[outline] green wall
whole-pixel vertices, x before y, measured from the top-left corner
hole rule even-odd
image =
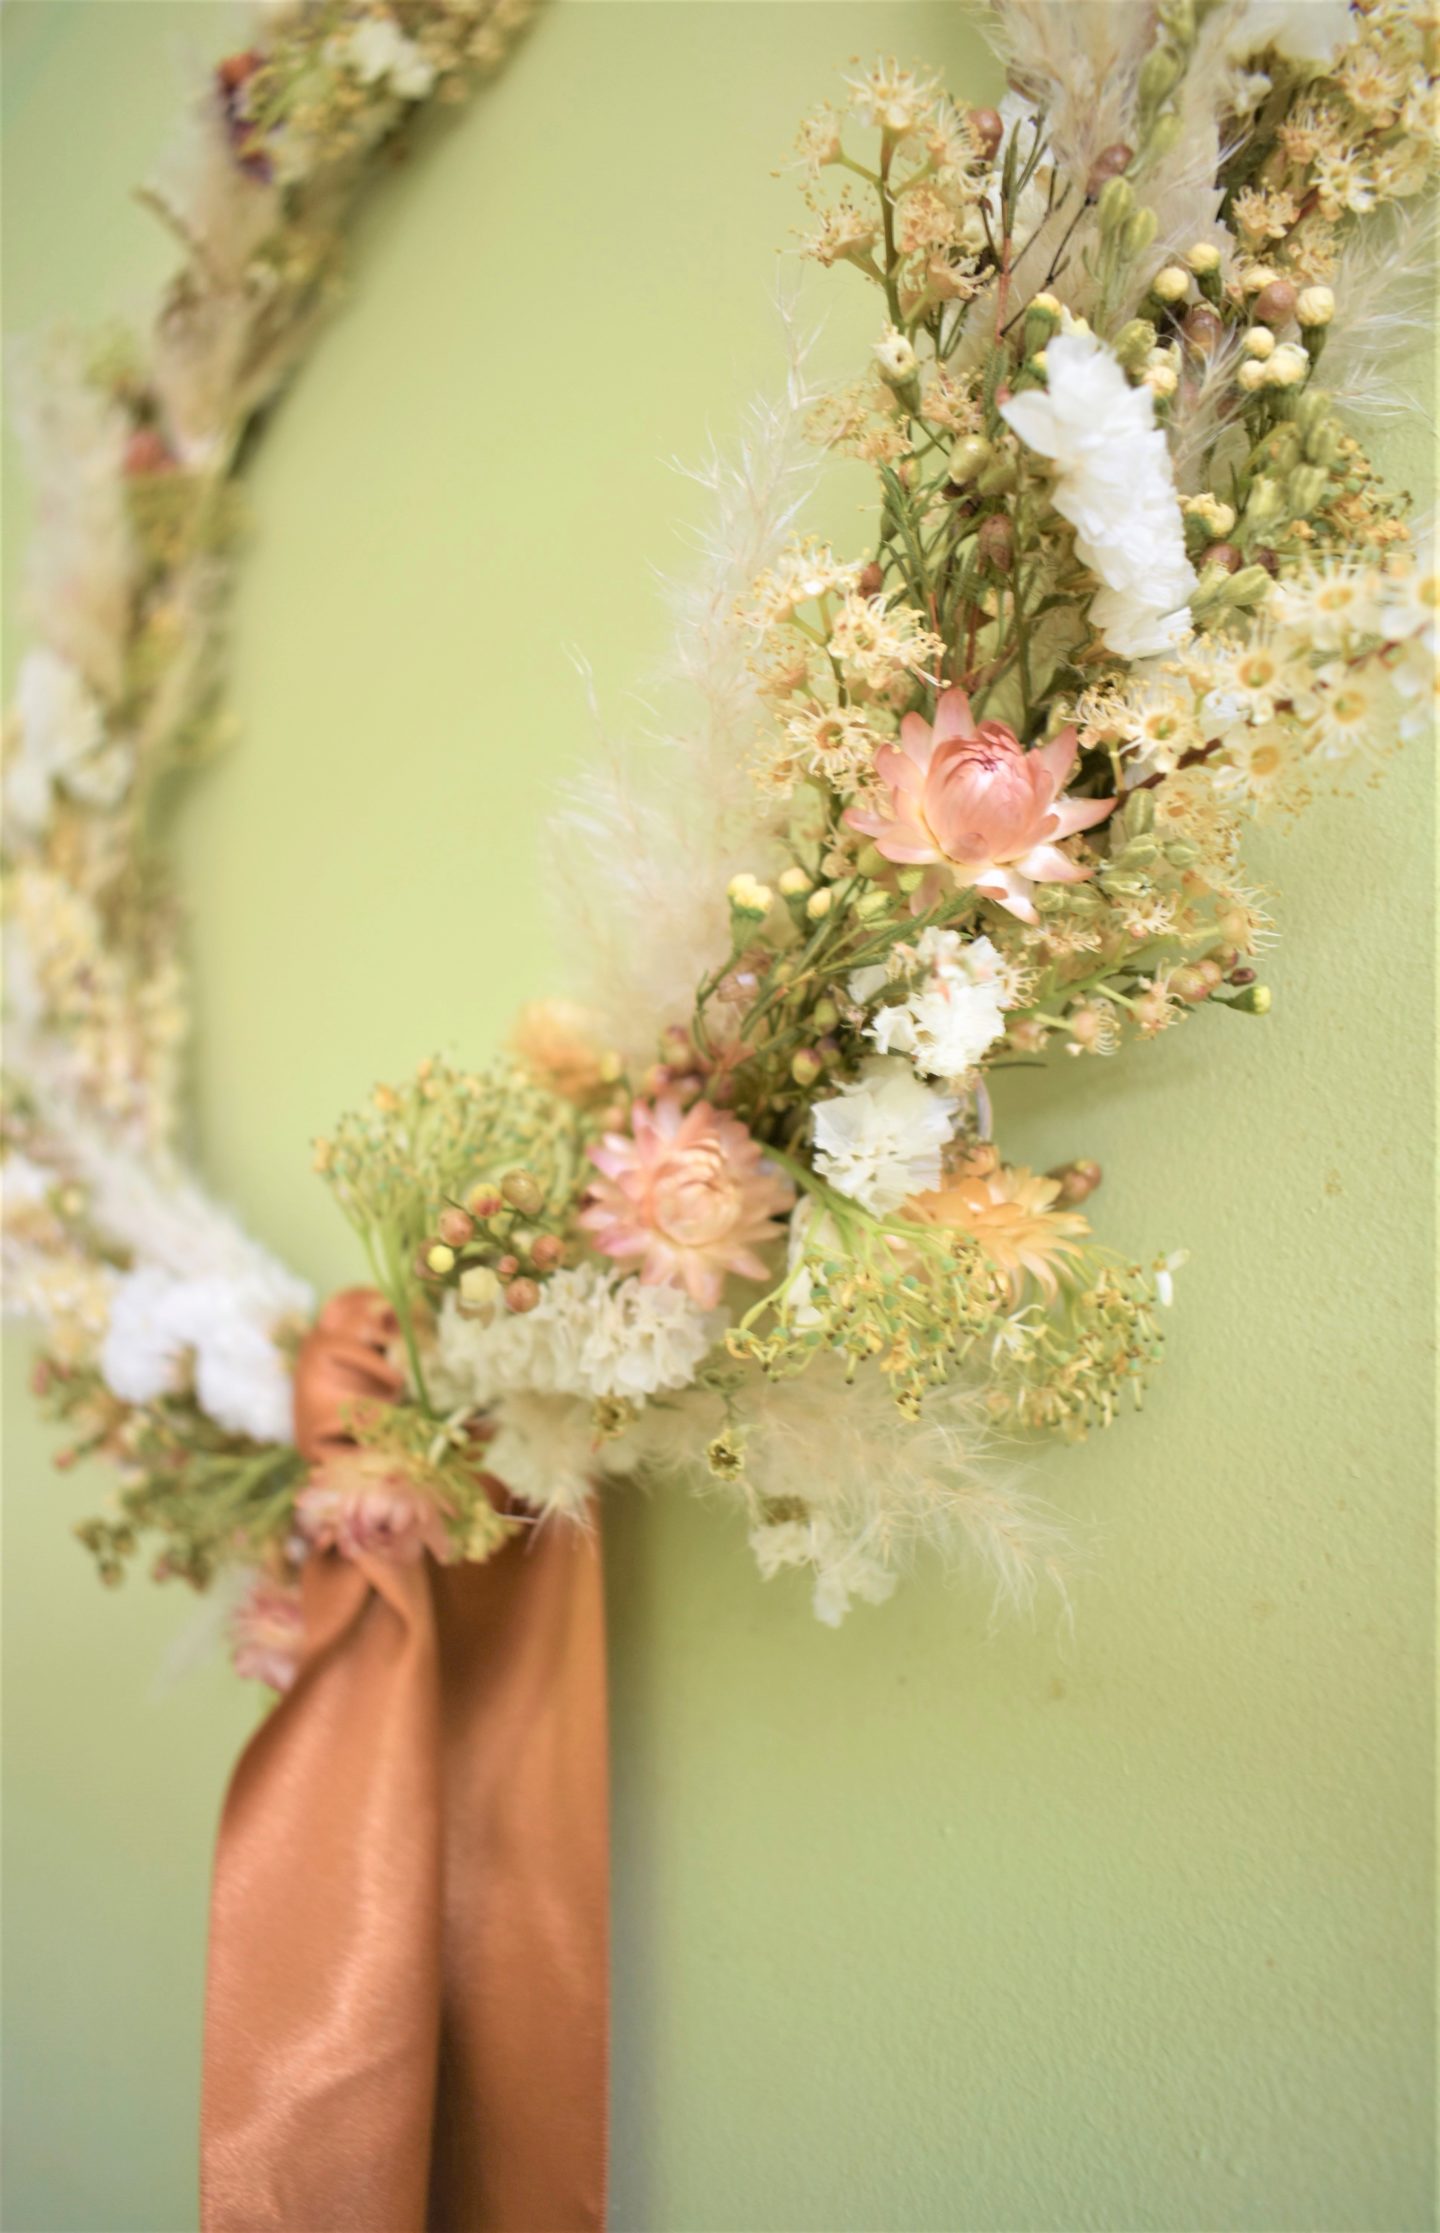
[[[1188,1245],[1170,1361],[1143,1417],[1041,1463],[1038,1487],[1087,1537],[1072,1634],[1048,1618],[990,1633],[982,1597],[930,1573],[832,1635],[811,1621],[800,1581],[759,1584],[733,1519],[678,1497],[617,1497],[608,1522],[615,1747],[615,2211],[617,2229],[1416,2228],[1431,2224],[1430,885],[1430,765],[1415,748],[1374,793],[1257,846],[1257,875],[1285,888],[1269,1022],[1208,1014],[1136,1055],[1006,1087],[1005,1136],[1017,1156],[1102,1160],[1101,1226],[1138,1252]],[[358,1269],[307,1155],[308,1138],[371,1083],[445,1040],[481,1055],[562,963],[535,848],[547,787],[587,740],[571,647],[587,652],[612,718],[623,721],[665,641],[651,565],[678,561],[695,494],[675,474],[778,368],[772,294],[798,207],[778,165],[798,115],[857,51],[926,56],[977,89],[992,82],[957,9],[902,0],[562,0],[476,111],[395,182],[362,230],[355,299],[266,441],[254,478],[257,534],[237,613],[239,750],[196,783],[178,836],[200,1007],[196,1104],[205,1170],[261,1234],[325,1286]],[[217,1663],[162,1691],[156,1673],[192,1608],[144,1585],[102,1597],[66,1527],[102,1485],[52,1474],[11,1354],[6,1442],[6,2206],[8,2233],[172,2233],[189,2226],[207,1852],[225,1773],[256,1708]],[[9,0],[3,11],[6,329],[140,305],[166,257],[128,191],[176,112],[176,62],[214,54],[238,16],[216,0]],[[809,286],[836,359],[865,335],[871,308],[839,278]],[[13,587],[24,505],[7,485],[7,583]],[[842,478],[826,501],[847,533],[863,484]]]

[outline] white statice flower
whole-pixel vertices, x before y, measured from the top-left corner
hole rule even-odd
[[[295,1315],[296,1296],[305,1292],[285,1274],[273,1280],[256,1273],[235,1279],[216,1274],[181,1279],[153,1263],[141,1265],[116,1280],[100,1360],[101,1373],[113,1393],[129,1403],[143,1404],[191,1385],[201,1409],[223,1429],[264,1443],[289,1443],[294,1433],[292,1372],[275,1336],[281,1322]]]
[[[825,1625],[838,1628],[856,1599],[873,1604],[883,1603],[894,1591],[899,1577],[865,1543],[846,1536],[827,1516],[818,1513],[805,1520],[792,1520],[753,1528],[749,1540],[761,1577],[767,1581],[784,1569],[809,1567],[815,1575],[812,1603],[815,1616]]]
[[[1128,659],[1154,656],[1173,646],[1189,628],[1189,599],[1197,580],[1185,553],[1184,528],[1166,436],[1154,423],[1154,398],[1146,387],[1132,387],[1117,359],[1094,335],[1055,335],[1046,349],[1047,388],[1024,393],[1002,406],[1002,415],[1027,446],[1053,461],[1058,473],[1052,497],[1056,508],[1075,528],[1077,553],[1104,586],[1091,603],[1091,615],[1109,649]]]
[[[931,927],[922,933],[913,950],[924,975],[901,1003],[880,1006],[865,1029],[881,1054],[905,1054],[921,1074],[942,1079],[959,1079],[975,1067],[1005,1030],[1004,1013],[1013,996],[1013,977],[993,943],[985,937],[966,942],[957,932]]]
[[[951,1137],[957,1101],[920,1082],[908,1062],[891,1055],[868,1058],[857,1080],[841,1087],[837,1095],[815,1102],[812,1112],[816,1167],[836,1190],[854,1199],[877,1216],[887,1215],[913,1195],[934,1191],[940,1183],[942,1150]]]
[[[436,1394],[448,1407],[482,1408],[512,1390],[595,1399],[622,1397],[634,1402],[687,1385],[723,1329],[721,1314],[701,1311],[681,1289],[647,1285],[590,1262],[556,1273],[542,1284],[539,1304],[527,1314],[498,1313],[488,1323],[462,1314],[457,1297],[447,1294],[437,1325]]]
[[[38,835],[49,822],[57,785],[101,805],[113,804],[122,795],[130,774],[129,757],[121,746],[106,747],[102,709],[85,680],[70,662],[43,646],[29,651],[19,665],[13,704],[14,740],[5,778],[5,809],[13,825],[28,835]]]
[[[597,1435],[589,1402],[576,1396],[520,1391],[505,1396],[494,1408],[495,1431],[485,1450],[485,1466],[518,1498],[540,1513],[582,1520],[602,1475],[618,1468],[615,1454],[622,1445]]]
[[[432,92],[436,71],[416,42],[403,32],[392,16],[383,14],[367,17],[334,43],[337,50],[335,58],[365,85],[383,84],[402,99],[422,100]]]
[[[1231,60],[1241,63],[1270,47],[1289,60],[1326,63],[1354,36],[1356,21],[1347,0],[1249,0],[1226,36],[1226,53]]]

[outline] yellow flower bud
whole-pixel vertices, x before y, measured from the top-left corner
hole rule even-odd
[[[833,888],[826,886],[821,886],[812,892],[806,904],[806,915],[813,921],[819,922],[829,915],[834,901]]]
[[[501,1293],[501,1284],[493,1269],[485,1265],[471,1265],[462,1271],[459,1283],[459,1298],[462,1314],[478,1316],[494,1310]]]
[[[455,1268],[456,1258],[455,1251],[443,1242],[438,1242],[427,1250],[425,1259],[428,1269],[437,1276],[442,1277],[446,1276]]]
[[[1247,355],[1255,359],[1266,360],[1273,354],[1276,347],[1275,335],[1269,327],[1257,324],[1248,329],[1243,337],[1243,346]]]
[[[812,880],[808,873],[797,864],[793,864],[782,872],[778,880],[778,888],[783,897],[790,898],[802,896],[812,889]]]
[[[1267,384],[1286,388],[1300,384],[1309,376],[1309,358],[1304,348],[1294,342],[1279,344],[1265,367]]]
[[[1221,264],[1220,251],[1213,243],[1196,243],[1188,252],[1185,260],[1192,272],[1200,277],[1208,276],[1218,271]]]
[[[1299,324],[1306,328],[1321,328],[1329,324],[1334,315],[1336,306],[1333,292],[1328,286],[1316,285],[1302,290],[1297,298],[1296,313]]]
[[[731,908],[736,914],[758,921],[763,919],[772,904],[773,895],[769,887],[759,881],[750,872],[741,872],[732,879],[727,888],[727,895]]]
[[[1164,267],[1156,274],[1151,283],[1151,291],[1163,304],[1172,305],[1188,298],[1191,277],[1182,266],[1172,264]]]

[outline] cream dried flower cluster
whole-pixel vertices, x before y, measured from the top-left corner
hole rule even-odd
[[[148,1534],[161,1572],[204,1586],[226,1562],[252,1573],[235,1628],[241,1668],[283,1686],[300,1643],[297,1574],[315,1550],[481,1558],[529,1515],[581,1518],[601,1481],[655,1470],[726,1490],[743,1509],[761,1573],[808,1569],[822,1619],[887,1595],[913,1547],[976,1555],[1011,1597],[1054,1570],[1060,1547],[999,1460],[1024,1436],[1107,1425],[1157,1360],[1176,1258],[1136,1266],[1102,1249],[1081,1209],[1100,1173],[1083,1159],[1045,1175],[1006,1162],[994,1140],[992,1080],[1012,1063],[1106,1054],[1198,1015],[1263,1016],[1268,913],[1243,866],[1245,824],[1365,781],[1431,718],[1437,577],[1367,460],[1353,407],[1399,373],[1430,248],[1440,12],[1415,0],[1175,0],[1109,9],[1009,0],[997,8],[1011,88],[998,109],[961,103],[926,73],[879,61],[803,125],[796,162],[812,217],[804,253],[875,290],[875,343],[855,382],[816,396],[797,361],[783,402],[754,413],[741,459],[705,470],[715,509],[702,580],[678,597],[677,672],[697,709],[671,741],[596,770],[554,826],[556,885],[591,981],[521,1017],[507,1058],[475,1073],[437,1059],[374,1096],[315,1151],[393,1316],[395,1402],[356,1415],[357,1464],[333,1481],[293,1448],[292,1371],[315,1299],[186,1179],[173,1153],[183,1012],[172,907],[142,834],[156,777],[204,747],[219,721],[219,644],[245,430],[298,360],[329,295],[339,222],[394,134],[493,60],[516,21],[511,0],[315,0],[271,12],[254,48],[223,62],[202,105],[190,177],[153,195],[186,252],[148,341],[42,360],[20,411],[40,490],[30,651],[17,677],[6,779],[12,1077],[4,1117],[8,1296],[41,1325],[44,1399],[120,1469],[115,1508],[82,1531],[111,1579]],[[876,478],[869,547],[843,554],[795,526],[818,449],[864,460]]]

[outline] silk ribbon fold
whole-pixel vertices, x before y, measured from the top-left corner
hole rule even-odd
[[[551,1525],[527,1528],[483,1565],[314,1556],[304,1566],[305,1648],[299,1675],[241,1755],[222,1814],[212,1899],[202,2114],[203,2233],[589,2233],[604,2226],[608,1995],[608,1795],[603,1606],[597,1533]],[[394,1324],[377,1295],[357,1289],[332,1299],[302,1349],[296,1376],[297,1444],[317,1465],[346,1445],[355,1403],[394,1401],[402,1383],[384,1355]]]

